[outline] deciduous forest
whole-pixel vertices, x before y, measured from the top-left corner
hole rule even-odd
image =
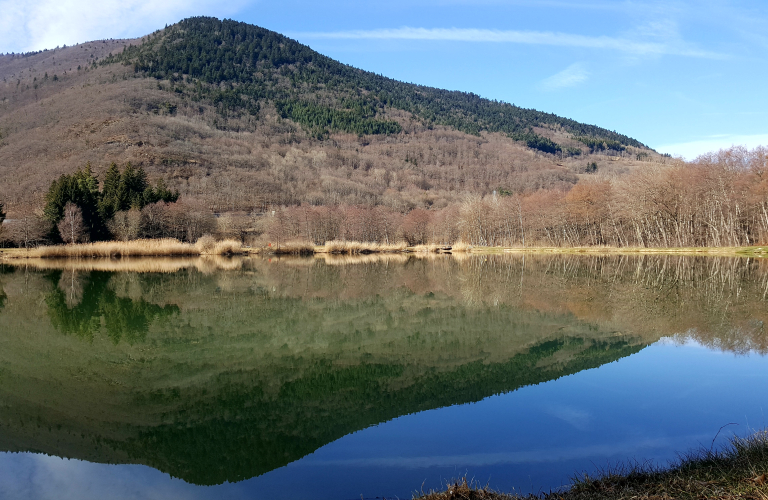
[[[103,40],[28,54],[0,55],[0,200],[8,217],[0,227],[2,244],[26,247],[47,243],[163,237],[194,241],[205,234],[241,239],[246,244],[299,240],[320,244],[332,240],[450,244],[459,240],[472,245],[539,246],[613,245],[650,247],[754,245],[768,242],[767,150],[732,148],[686,162],[656,153],[636,139],[599,127],[470,94],[403,83],[339,63],[277,33],[244,23],[193,17],[137,40]]]

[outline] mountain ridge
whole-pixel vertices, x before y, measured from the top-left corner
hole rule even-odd
[[[621,134],[603,138],[586,135],[591,128],[566,130],[572,120],[485,99],[475,95],[403,83],[339,63],[277,33],[241,23],[196,17],[139,39],[95,41],[31,54],[0,56],[0,174],[0,195],[12,220],[40,209],[45,191],[54,179],[90,164],[101,181],[111,162],[145,168],[152,181],[162,179],[170,189],[178,190],[184,200],[214,212],[262,212],[289,205],[383,205],[404,213],[416,208],[444,208],[460,202],[468,195],[532,192],[541,189],[567,190],[587,175],[618,174],[668,160]],[[241,29],[250,43],[213,50],[203,50],[216,36],[216,25]],[[311,58],[334,70],[322,72],[314,65],[292,63],[289,56]],[[203,35],[183,38],[180,27],[198,26]],[[487,110],[513,109],[520,116],[506,119]],[[387,87],[380,91],[374,92],[376,81]],[[480,113],[473,112],[472,103],[480,103]],[[429,91],[440,98],[427,100]],[[250,64],[259,71],[248,74]],[[557,118],[562,124],[544,123]],[[183,44],[184,50],[169,49]]]

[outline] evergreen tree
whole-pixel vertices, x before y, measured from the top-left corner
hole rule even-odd
[[[99,205],[99,213],[103,221],[110,220],[120,208],[118,195],[121,181],[121,175],[118,166],[113,162],[105,175],[102,191],[101,199]]]
[[[57,180],[53,181],[46,196],[46,203],[43,216],[55,226],[64,218],[64,207],[69,201],[81,208],[84,225],[89,228],[91,240],[99,239],[106,235],[106,229],[102,218],[99,213],[99,203],[101,195],[98,188],[98,182],[91,169],[90,163],[84,169],[80,169],[72,175],[63,175]]]

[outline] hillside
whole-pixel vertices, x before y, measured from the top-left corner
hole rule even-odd
[[[319,205],[354,204],[383,205],[404,212],[416,207],[440,208],[461,200],[466,193],[485,195],[494,191],[519,192],[573,186],[581,176],[594,175],[588,166],[594,163],[601,175],[624,172],[645,162],[666,160],[636,140],[602,128],[468,94],[403,83],[339,63],[277,33],[242,23],[205,18],[192,18],[137,40],[103,40],[29,54],[0,56],[0,168],[0,199],[6,202],[10,218],[37,205],[52,179],[90,163],[101,176],[111,162],[143,166],[152,178],[162,178],[187,201],[198,201],[211,211],[263,211],[275,206],[305,203]]]

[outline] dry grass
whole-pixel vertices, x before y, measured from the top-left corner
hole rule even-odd
[[[326,242],[325,245],[316,249],[318,253],[336,254],[345,255],[369,254],[380,253],[396,253],[406,251],[407,245],[403,242],[391,244],[387,244],[372,242],[344,241],[335,240]]]
[[[117,258],[138,257],[167,257],[213,255],[232,255],[244,253],[241,244],[238,240],[225,240],[217,242],[209,237],[203,237],[194,245],[173,239],[150,239],[126,241],[112,241],[83,244],[50,246],[35,248],[22,256],[30,258],[61,259]]]
[[[427,500],[514,500],[520,497],[518,497],[490,490],[487,485],[482,487],[477,483],[471,480],[468,484],[466,477],[456,480],[454,480],[446,484],[445,489],[438,491],[431,491],[427,493],[423,493],[416,498]]]
[[[150,239],[146,240],[96,242],[96,243],[40,247],[29,252],[28,257],[45,258],[106,258],[152,256],[200,256],[200,251],[192,244],[184,243],[174,239]]]
[[[768,256],[768,247],[759,246],[749,247],[625,247],[600,246],[578,247],[551,247],[534,246],[530,247],[507,247],[500,249],[505,253],[540,253],[563,254],[604,254],[627,255],[649,254],[658,255],[700,255],[764,257]],[[494,248],[486,247],[474,247],[474,251],[483,252],[497,250],[498,246]]]
[[[229,239],[216,242],[213,249],[211,253],[213,255],[235,255],[243,253],[242,244],[239,240]]]
[[[457,241],[452,245],[451,252],[458,253],[467,253],[472,251],[473,246],[469,244],[462,241]]]
[[[707,449],[689,453],[668,469],[638,464],[617,467],[603,472],[596,478],[585,476],[575,478],[569,490],[536,495],[520,496],[497,493],[462,480],[449,484],[444,490],[413,496],[421,500],[473,500],[477,499],[502,500],[525,499],[564,500],[605,500],[638,499],[658,500],[741,499],[768,500],[768,431],[763,430],[747,438],[735,438],[723,452],[713,452]]]

